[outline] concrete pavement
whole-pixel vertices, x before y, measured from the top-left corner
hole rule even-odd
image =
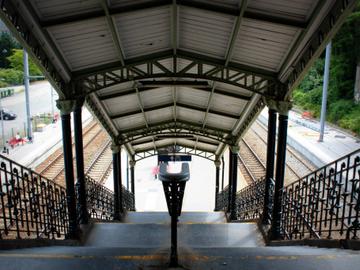
[[[333,161],[360,148],[360,139],[355,137],[350,134],[330,126],[325,127],[324,142],[319,142],[319,132],[317,128],[320,125],[318,121],[314,119],[305,119],[301,117],[301,115],[293,111],[289,112],[288,139],[288,144],[289,144],[305,156],[317,166],[320,167]],[[268,113],[266,107],[259,116],[259,120],[263,123],[267,125],[267,119]]]
[[[33,142],[17,146],[13,148],[9,148],[9,154],[4,154],[9,158],[26,167],[34,168],[45,159],[54,152],[57,148],[62,146],[62,141],[61,120],[60,120],[54,124],[51,124],[45,127],[44,131],[40,132],[33,132]],[[85,107],[83,110],[83,126],[92,119],[92,116]]]

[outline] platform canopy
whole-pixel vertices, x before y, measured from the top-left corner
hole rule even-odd
[[[36,58],[63,100],[84,97],[88,106],[115,142],[124,145],[132,156],[144,157],[164,148],[177,146],[186,151],[212,159],[218,158],[223,152],[226,145],[235,145],[263,107],[265,98],[286,101],[290,99],[291,92],[303,77],[305,72],[322,51],[356,3],[354,0],[194,0],[27,0],[1,1],[1,17],[31,55]]]

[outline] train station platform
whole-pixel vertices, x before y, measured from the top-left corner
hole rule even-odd
[[[299,113],[291,111],[289,116],[288,143],[319,167],[337,159],[355,150],[360,148],[360,139],[346,132],[331,126],[326,126],[323,142],[318,142],[319,133],[317,129],[319,123],[314,119],[303,119]],[[61,146],[62,139],[61,134],[61,121],[46,127],[44,131],[35,133],[33,142],[18,146],[13,149],[10,149],[8,157],[13,160],[27,167],[34,167],[52,153],[56,148]],[[83,111],[83,126],[93,118],[86,108]],[[267,111],[265,108],[259,116],[259,121],[267,125]]]
[[[320,167],[344,156],[355,150],[360,148],[360,139],[345,131],[330,125],[326,125],[325,130],[324,138],[323,142],[319,142],[319,130],[320,124],[318,120],[314,119],[307,119],[302,117],[298,112],[290,111],[289,116],[288,134],[287,143],[301,153],[315,165]],[[264,109],[261,113],[259,117],[260,122],[267,125],[267,109]]]
[[[33,141],[30,143],[21,144],[13,148],[9,148],[9,154],[4,154],[9,158],[26,167],[35,168],[38,164],[44,160],[58,148],[62,146],[62,140],[61,121],[55,122],[57,123],[47,125],[42,132],[34,132]],[[86,125],[92,118],[92,116],[88,110],[85,107],[83,110],[83,125]]]

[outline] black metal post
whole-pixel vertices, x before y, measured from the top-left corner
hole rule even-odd
[[[285,167],[286,155],[287,128],[288,124],[288,117],[287,113],[280,113],[279,116],[278,135],[277,150],[276,167],[275,188],[274,203],[272,219],[271,228],[271,233],[270,237],[274,240],[277,239],[281,239],[281,220],[282,214],[281,210],[282,202],[282,191],[284,184]]]
[[[131,187],[131,193],[133,193],[135,197],[135,169],[134,171],[136,162],[132,160],[129,162],[130,166],[130,171]]]
[[[224,156],[221,157],[222,163],[222,180],[221,189],[223,192],[224,188],[224,183],[225,169],[225,163]]]
[[[215,211],[219,210],[218,209],[217,202],[217,197],[219,193],[219,187],[220,183],[219,182],[220,178],[219,180],[220,174],[220,167],[221,163],[220,160],[216,159],[214,163],[215,163],[216,169],[216,173],[215,190]]]
[[[133,209],[131,210],[135,211],[135,166],[136,162],[133,160],[134,158],[133,156],[131,161],[130,159],[129,166],[130,164],[130,172],[131,188],[131,192],[133,195]]]
[[[120,148],[118,154],[118,167],[119,185],[119,205],[120,215],[122,215],[124,210],[123,201],[123,193],[122,176],[121,158],[121,147],[118,148]]]
[[[271,190],[274,177],[274,167],[276,135],[276,110],[269,108],[268,113],[268,125],[267,148],[267,158],[265,184],[265,192],[264,205],[262,221],[263,224],[266,225],[271,223],[271,214],[272,206],[273,202],[271,198],[272,194],[271,195]]]
[[[177,243],[177,230],[178,210],[178,201],[179,200],[175,199],[172,202],[172,206],[171,213],[172,211],[171,218],[171,248],[170,263],[169,267],[177,267],[178,265]],[[172,198],[176,198],[177,196],[177,186],[175,182],[171,187],[171,192]]]
[[[238,151],[239,151],[238,147],[234,146],[232,146],[231,149],[230,154],[231,152],[231,159],[232,167],[231,165],[232,170],[231,175],[232,173],[232,178],[231,201],[231,207],[230,218],[231,220],[235,220],[237,219],[236,210],[236,201],[237,185],[237,181],[238,161]]]
[[[120,147],[116,145],[112,145],[113,157],[113,174],[114,194],[114,220],[120,220],[121,217],[120,212],[120,192],[119,165],[119,155],[118,155]]]
[[[66,194],[66,198],[68,207],[69,229],[68,233],[67,238],[74,239],[78,238],[79,234],[77,219],[76,203],[76,199],[74,183],[74,177],[73,160],[72,149],[71,126],[71,119],[70,114],[74,107],[75,101],[65,100],[62,101],[58,100],[57,105],[61,112],[63,143],[64,168],[65,170]]]
[[[232,187],[232,168],[233,164],[232,159],[232,155],[230,149],[229,150],[229,167],[228,184],[228,203],[227,212],[230,212],[231,208],[231,203]]]
[[[79,213],[79,224],[88,224],[89,218],[88,219],[86,192],[85,180],[84,167],[83,144],[82,125],[82,108],[83,100],[79,100],[76,105],[74,112],[74,132],[75,144],[76,162],[77,180],[76,185],[78,197],[77,205],[77,209]]]

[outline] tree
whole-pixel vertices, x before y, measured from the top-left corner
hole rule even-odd
[[[7,58],[12,54],[13,49],[19,49],[20,47],[19,43],[12,37],[12,35],[7,32],[1,32],[0,37],[0,68],[9,68],[10,66],[10,62]]]
[[[10,63],[10,66],[14,69],[19,71],[23,71],[23,50],[19,49],[14,49],[13,52],[13,54],[7,58]],[[35,63],[34,63],[30,57],[29,58],[29,74],[32,76],[37,76],[42,75],[42,73]]]

